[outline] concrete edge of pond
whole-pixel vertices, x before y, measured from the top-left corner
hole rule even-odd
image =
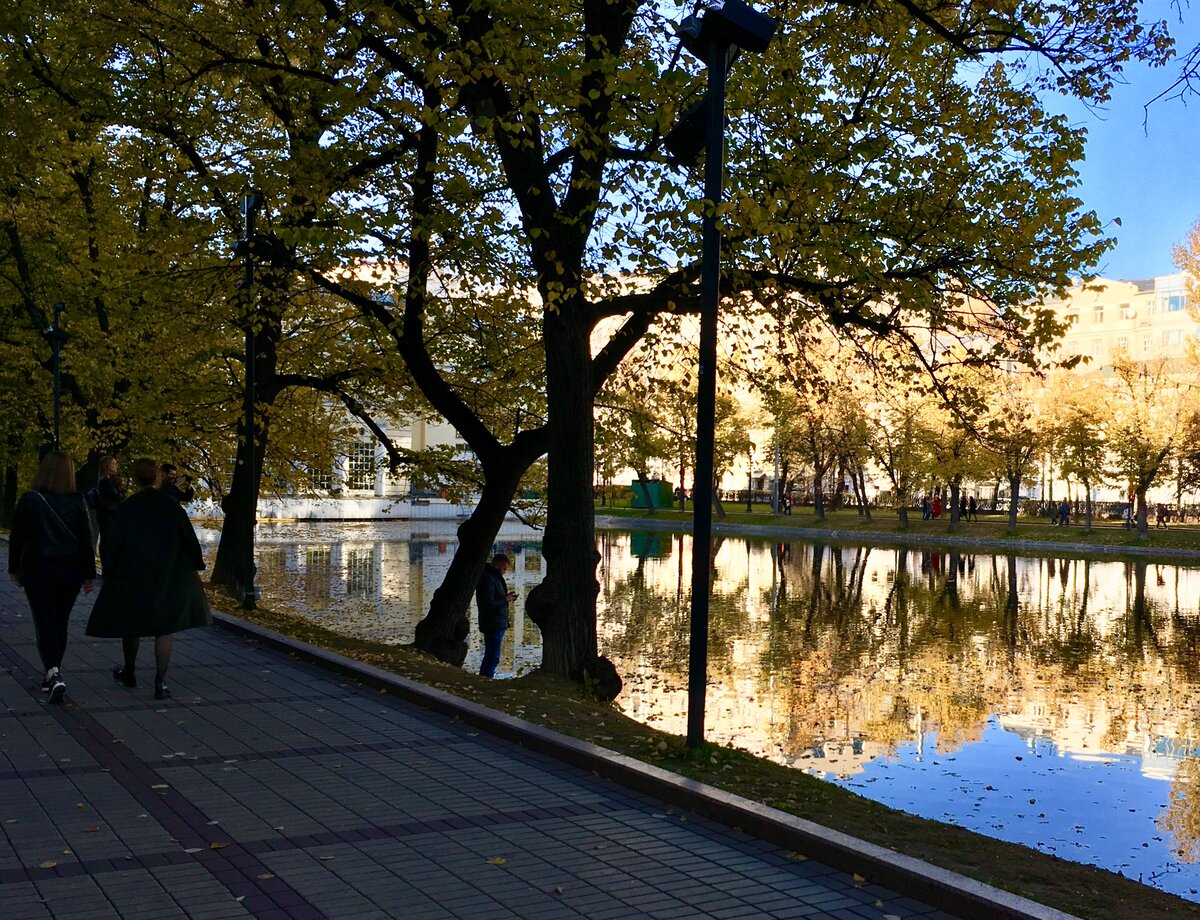
[[[356,660],[286,636],[229,614],[213,611],[214,622],[221,627],[255,639],[418,704],[640,792],[822,862],[964,918],[988,917],[998,920],[1078,920],[1074,916],[920,860],[856,838],[626,756],[506,714]]]
[[[714,519],[712,533],[721,535],[800,539],[810,541],[873,545],[882,544],[903,546],[992,551],[1007,553],[1031,552],[1041,554],[1089,555],[1119,557],[1138,556],[1164,560],[1200,562],[1200,549],[1150,546],[1118,546],[1088,543],[1072,543],[1023,539],[1009,540],[952,535],[932,535],[899,533],[882,531],[845,531],[814,528],[787,527],[764,524],[724,523]],[[599,529],[642,530],[661,532],[693,532],[691,520],[653,520],[645,518],[608,517],[597,515],[594,523]]]

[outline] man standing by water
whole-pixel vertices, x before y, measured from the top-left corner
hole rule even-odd
[[[508,590],[503,576],[510,568],[510,558],[504,554],[496,554],[491,561],[485,565],[476,590],[476,599],[478,611],[478,624],[485,641],[485,648],[479,671],[480,675],[489,678],[494,677],[499,660],[502,641],[509,624],[509,605],[516,597],[516,593]]]

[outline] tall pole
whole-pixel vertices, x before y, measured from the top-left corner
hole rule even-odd
[[[716,360],[721,243],[717,220],[723,185],[725,104],[728,44],[710,40],[708,47],[707,119],[704,185],[705,204],[702,232],[701,322],[697,406],[697,429],[693,510],[694,514],[687,735],[686,744],[693,748],[700,746],[704,737],[709,611],[709,574],[711,547],[714,430],[715,426]]]
[[[248,470],[248,514],[251,518],[245,561],[245,580],[243,594],[243,609],[255,610],[258,591],[255,582],[255,532],[257,509],[257,476],[255,403],[256,399],[256,348],[254,322],[254,275],[253,244],[256,237],[256,217],[262,203],[262,195],[251,191],[243,198],[244,232],[242,250],[244,257],[244,277],[239,287],[246,292],[248,302],[245,337],[244,408]]]
[[[59,450],[60,442],[61,369],[61,350],[64,339],[60,323],[60,319],[65,307],[63,302],[54,303],[51,333],[53,360],[53,445],[55,450]]]
[[[751,443],[748,449],[748,479],[747,502],[747,511],[748,513],[753,511],[752,503],[753,497],[753,443]]]

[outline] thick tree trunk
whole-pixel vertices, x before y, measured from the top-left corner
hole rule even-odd
[[[718,480],[714,477],[711,494],[714,509],[718,518],[723,519],[727,518],[727,513],[724,508],[719,496],[718,485]]]
[[[413,646],[455,666],[461,666],[467,651],[466,638],[470,631],[469,609],[484,565],[490,558],[496,535],[506,516],[523,474],[530,464],[510,455],[485,470],[485,478],[479,501],[471,515],[457,528],[458,544],[448,570],[433,595],[428,613],[417,625]]]
[[[9,461],[4,468],[2,503],[0,501],[0,523],[7,527],[11,527],[14,515],[19,488],[18,471],[16,464]]]
[[[251,557],[264,454],[269,438],[269,419],[257,416],[253,469],[251,465],[244,419],[239,422],[237,429],[238,438],[235,467],[230,489],[221,503],[224,516],[221,533],[211,575],[212,584],[224,587],[236,596],[242,595],[253,574]]]
[[[825,470],[821,468],[814,467],[813,485],[814,505],[814,514],[818,521],[825,521],[825,509],[823,491],[823,482]]]
[[[643,497],[646,503],[648,513],[652,515],[655,513],[655,507],[653,499],[650,493],[649,479],[645,471],[639,468],[636,472],[643,491]]]
[[[1082,483],[1085,490],[1085,525],[1084,529],[1086,533],[1091,533],[1092,527],[1093,507],[1089,479],[1083,479]]]
[[[860,465],[855,471],[853,475],[857,488],[860,505],[860,512],[867,522],[873,521],[872,514],[867,496],[865,482],[865,473]]]
[[[1137,531],[1139,538],[1148,539],[1148,505],[1146,499],[1146,489],[1142,488],[1136,492],[1136,516]]]
[[[950,532],[957,531],[960,519],[960,513],[959,500],[961,484],[959,479],[956,477],[951,479],[950,486]]]
[[[564,307],[544,313],[549,438],[547,526],[543,545],[547,568],[547,581],[554,583],[555,614],[540,624],[543,634],[543,669],[577,679],[583,663],[597,654],[596,599],[600,588],[595,574],[599,558],[595,544],[593,507],[589,499],[593,443],[593,389],[588,325],[579,313]]]
[[[1009,476],[1008,480],[1010,491],[1010,502],[1008,528],[1007,529],[1008,533],[1015,533],[1017,520],[1018,506],[1018,493],[1020,482],[1020,476]]]

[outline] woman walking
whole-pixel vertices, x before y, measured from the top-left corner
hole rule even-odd
[[[21,496],[15,508],[9,548],[9,571],[13,580],[24,588],[31,608],[38,650],[44,671],[42,686],[51,703],[62,703],[67,688],[60,669],[66,646],[69,616],[82,587],[89,592],[96,574],[90,524],[85,500],[77,490],[74,463],[68,455],[60,451],[52,451],[43,458],[30,491]]]
[[[102,456],[99,462],[99,479],[97,483],[96,513],[100,540],[100,553],[102,566],[115,534],[116,520],[119,507],[126,497],[126,486],[119,472],[116,458],[112,456]]]
[[[150,458],[141,458],[133,464],[133,481],[140,490],[120,504],[112,546],[105,556],[106,573],[85,632],[90,636],[122,639],[124,664],[113,668],[113,677],[127,687],[136,687],[136,662],[141,636],[155,637],[154,699],[162,700],[171,696],[165,680],[171,657],[173,634],[193,627],[211,625],[212,619],[198,573],[205,568],[200,547],[191,523],[178,500],[159,490],[159,465]]]

